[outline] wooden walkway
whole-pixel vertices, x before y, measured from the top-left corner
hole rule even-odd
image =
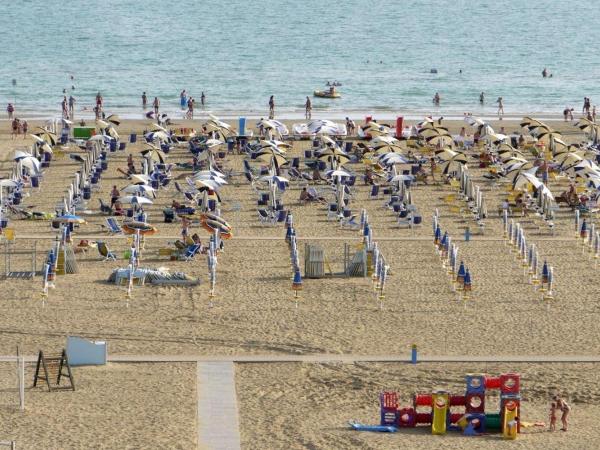
[[[240,441],[237,399],[235,384],[235,371],[233,362],[197,362],[197,416],[198,448],[205,448],[213,450],[239,450],[241,446]]]

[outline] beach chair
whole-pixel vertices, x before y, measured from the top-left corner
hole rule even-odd
[[[108,260],[116,261],[116,255],[112,252],[109,249],[105,242],[101,241],[97,241],[97,248],[100,255],[103,259],[103,261],[110,261]]]
[[[330,203],[328,206],[327,216],[327,220],[334,220],[338,218],[338,205],[335,203]]]
[[[258,209],[257,211],[259,219],[259,221],[263,224],[268,224],[272,222],[272,219],[270,213],[265,209]]]
[[[371,186],[371,189],[369,195],[369,199],[375,199],[379,197],[380,187],[379,185],[375,185],[375,184]]]
[[[286,219],[288,214],[288,210],[279,210],[275,220],[278,224],[279,223],[285,222]]]
[[[348,229],[357,230],[361,228],[361,224],[356,221],[356,215],[352,215],[351,217],[347,218],[342,218],[340,221],[340,227]]]
[[[186,248],[185,252],[183,255],[183,259],[188,262],[192,260],[195,256],[201,249],[201,247],[202,247],[200,243],[194,243]]]
[[[108,232],[112,234],[122,234],[123,232],[122,228],[114,217],[109,217],[105,219],[108,227]]]

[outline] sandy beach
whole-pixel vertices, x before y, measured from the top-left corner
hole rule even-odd
[[[109,203],[111,186],[125,187],[129,182],[117,169],[126,169],[129,153],[140,162],[140,135],[149,122],[131,120],[117,127],[124,141],[132,131],[138,134],[138,142],[109,155],[99,192],[94,191],[74,240],[103,238],[119,259],[103,262],[95,248],[77,255],[79,274],[59,276],[43,305],[41,277],[31,280],[7,279],[1,281],[4,311],[0,325],[0,354],[12,355],[18,345],[25,355],[35,355],[39,349],[62,349],[67,335],[108,340],[110,355],[163,355],[318,354],[407,355],[414,343],[424,355],[596,355],[600,354],[600,313],[594,281],[598,273],[597,262],[576,237],[571,209],[563,206],[556,213],[553,232],[535,215],[519,219],[529,238],[555,270],[554,300],[545,301],[524,276],[523,267],[503,238],[499,207],[507,195],[506,185],[489,181],[472,157],[469,161],[469,172],[485,198],[489,214],[483,231],[444,200],[457,189],[449,184],[421,183],[411,189],[413,200],[423,218],[423,226],[412,229],[398,227],[394,213],[384,206],[384,197],[370,199],[368,186],[357,180],[350,206],[355,214],[366,208],[374,236],[391,269],[383,303],[376,297],[371,278],[327,277],[323,279],[304,279],[297,307],[291,285],[290,259],[283,226],[261,226],[256,211],[256,193],[243,176],[243,155],[229,155],[222,164],[236,174],[221,190],[221,212],[235,233],[219,257],[216,296],[209,302],[206,258],[202,254],[190,262],[170,260],[158,252],[180,237],[180,222],[164,223],[162,209],[183,198],[172,186],[162,191],[148,209],[148,220],[160,231],[146,240],[141,259],[146,266],[167,268],[202,279],[196,288],[136,286],[128,305],[124,288],[106,282],[113,269],[127,265],[123,255],[130,245],[125,236],[110,236],[105,229],[105,216],[100,213],[98,198]],[[596,364],[339,364],[236,364],[236,381],[243,449],[311,448],[431,448],[436,445],[452,448],[504,448],[507,444],[495,435],[469,439],[454,433],[435,438],[425,429],[393,434],[358,433],[347,430],[347,420],[378,423],[378,391],[397,388],[406,403],[414,391],[441,386],[461,391],[464,373],[514,371],[522,373],[523,421],[547,421],[548,400],[557,389],[575,404],[571,432],[550,434],[536,428],[525,430],[514,446],[521,448],[594,448],[592,440],[598,431],[598,377]],[[78,391],[50,394],[40,389],[28,391],[26,413],[0,408],[0,438],[16,439],[22,448],[196,448],[196,384],[194,364],[109,364],[99,368],[74,368]],[[293,213],[302,262],[305,242],[323,246],[331,272],[342,273],[344,244],[356,249],[362,235],[327,219],[326,204],[299,204],[301,185],[292,182],[283,199]],[[21,206],[37,211],[53,212],[81,164],[68,156],[82,151],[73,145],[57,154],[44,175],[40,189],[30,188]],[[433,245],[431,218],[437,209],[441,225],[459,246],[460,258],[467,264],[473,279],[473,290],[468,300],[459,299]],[[34,245],[38,269],[57,235],[46,220],[11,220],[17,238],[13,249],[25,252],[12,258],[13,270],[29,267]],[[14,151],[30,147],[31,138],[11,140],[8,124],[0,121],[0,177],[9,177]],[[582,141],[582,134],[571,123],[551,122],[568,143]],[[171,164],[191,161],[187,147],[176,147],[167,156]],[[548,186],[555,196],[568,189],[568,180],[550,178]],[[287,156],[299,156],[312,145],[310,141],[295,141]],[[521,132],[517,121],[492,121],[492,127]],[[175,128],[201,128],[204,118],[193,121],[177,121]],[[465,125],[463,121],[444,121],[454,135]],[[173,179],[183,181],[192,171],[173,168]],[[203,242],[209,241],[207,231],[195,227]],[[363,174],[363,164],[350,164],[346,167]],[[467,225],[472,235],[467,243],[464,236]],[[315,187],[326,193],[326,183]]]

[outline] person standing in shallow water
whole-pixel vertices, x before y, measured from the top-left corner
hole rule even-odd
[[[200,99],[201,103],[201,106],[204,107],[205,105],[206,96],[205,95],[203,91],[202,90]]]
[[[479,99],[480,104],[483,105],[485,101],[485,98],[483,90],[480,94]]]
[[[145,90],[142,95],[142,103],[143,109],[146,109],[147,105],[147,96]]]
[[[275,106],[274,97],[272,94],[269,99],[268,106],[269,104],[269,119],[273,119],[274,118],[275,110]]]
[[[310,98],[307,95],[306,99],[305,108],[305,115],[306,119],[311,119],[312,105]]]

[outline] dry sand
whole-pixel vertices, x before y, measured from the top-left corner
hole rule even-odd
[[[12,354],[18,344],[26,354],[33,354],[40,348],[61,349],[67,334],[109,340],[111,354],[215,355],[249,353],[299,353],[406,354],[414,342],[427,355],[598,354],[600,309],[594,280],[598,271],[575,239],[571,211],[563,208],[558,214],[554,238],[538,218],[526,218],[524,222],[530,240],[539,244],[541,257],[556,267],[556,298],[547,306],[533,287],[525,282],[521,266],[501,239],[501,223],[495,212],[505,195],[504,186],[489,183],[471,159],[470,168],[475,181],[482,188],[489,210],[484,236],[476,236],[471,242],[459,242],[460,254],[472,272],[474,291],[467,303],[458,300],[434,250],[431,235],[430,216],[438,207],[443,228],[459,241],[467,224],[476,232],[475,222],[461,218],[442,199],[456,190],[449,186],[420,185],[413,189],[414,202],[424,216],[424,225],[414,230],[398,229],[391,211],[383,207],[383,199],[368,199],[368,187],[358,183],[350,206],[356,213],[366,207],[375,236],[392,269],[382,310],[368,278],[305,280],[297,310],[294,306],[288,250],[283,238],[283,227],[260,227],[256,212],[256,195],[243,177],[237,176],[222,191],[224,216],[233,226],[236,239],[226,242],[225,252],[219,256],[216,296],[213,307],[209,307],[206,260],[200,256],[190,263],[170,261],[156,253],[179,236],[179,223],[162,224],[162,208],[178,197],[173,187],[163,191],[149,211],[149,220],[161,229],[154,239],[148,239],[143,256],[144,265],[169,267],[203,279],[198,288],[148,287],[135,288],[129,309],[125,305],[125,290],[105,281],[112,270],[126,262],[102,262],[94,250],[78,257],[80,274],[59,276],[45,306],[41,303],[41,281],[2,280],[3,315],[0,324],[0,354]],[[319,448],[378,447],[391,437],[373,437],[377,442],[346,440],[347,433],[340,429],[348,418],[376,421],[376,391],[353,390],[351,404],[344,410],[336,383],[313,387],[303,376],[333,369],[307,366],[279,365],[266,367],[264,380],[252,368],[240,370],[242,429],[247,446],[250,441],[267,442],[271,434],[287,432],[266,426],[268,417],[281,411],[275,402],[267,412],[248,405],[248,393],[259,390],[263,381],[291,378],[289,388],[315,401],[297,404],[292,414],[302,415],[301,428],[294,428],[292,447]],[[343,242],[358,243],[360,235],[327,220],[324,205],[297,205],[300,188],[294,184],[283,199],[292,209],[299,238],[320,238],[333,272],[342,271]],[[126,152],[109,153],[109,169],[102,178],[101,192],[95,192],[88,206],[92,211],[75,236],[76,241],[85,235],[105,235],[110,248],[120,255],[129,247],[124,238],[109,238],[102,228],[105,218],[98,213],[98,197],[107,202],[113,183],[122,188],[129,183],[115,169],[125,167],[128,152],[138,155],[143,145],[139,142],[128,146]],[[32,190],[24,204],[38,211],[54,211],[79,165],[67,157],[72,148],[62,158],[59,154],[45,174],[40,190]],[[15,250],[38,249],[38,268],[55,235],[46,221],[11,221],[19,237]],[[0,125],[0,176],[8,175],[14,150],[30,140],[10,141],[6,122]],[[79,377],[100,372],[118,381],[129,366],[111,365],[102,369],[76,369]],[[342,444],[308,430],[328,417]],[[128,391],[126,398],[134,404],[154,401],[154,389]],[[582,390],[590,380],[574,375],[559,384],[570,392]],[[577,415],[583,426],[573,423],[578,434],[593,421],[595,411],[592,405]],[[121,135],[126,137],[132,129],[140,133],[147,122],[129,120],[120,126]],[[30,432],[30,421],[13,415],[14,428],[21,437]],[[169,162],[189,161],[187,149],[179,147],[169,154]],[[576,142],[582,136],[573,134],[574,127],[557,122],[552,125],[566,130],[566,140]],[[339,377],[368,376],[354,366],[344,367]],[[228,158],[224,165],[240,173],[243,159],[239,156]],[[15,256],[12,270],[29,267],[29,255]],[[541,446],[561,437],[526,437],[532,445]],[[453,366],[452,381],[477,368]],[[291,155],[300,155],[310,142],[295,142]],[[191,425],[179,437],[191,443],[195,431]],[[523,370],[537,370],[544,381],[546,366],[523,366]],[[90,392],[75,393],[86,397],[106,385],[89,383]],[[556,195],[566,188],[552,180],[549,186]],[[417,446],[433,442],[416,433]],[[519,128],[516,122],[503,122],[508,131]],[[194,423],[193,412],[185,415],[185,424]],[[454,445],[464,445],[465,440],[448,439]],[[449,123],[455,132],[463,122]],[[33,400],[27,410],[38,413]],[[174,170],[176,178],[190,173]],[[135,422],[152,432],[152,425]],[[403,391],[410,389],[399,382],[396,386]],[[169,383],[176,383],[172,376],[163,378]],[[190,124],[200,128],[201,119]],[[256,425],[244,418],[254,416]],[[207,233],[195,228],[204,239]]]
[[[447,448],[452,449],[500,449],[509,448],[532,449],[594,449],[599,447],[594,440],[599,428],[597,421],[600,395],[597,383],[597,369],[595,365],[577,364],[425,364],[390,364],[241,364],[237,366],[237,386],[240,400],[242,443],[246,449],[345,449],[354,448],[379,450],[404,448],[411,449]],[[430,392],[435,389],[444,389],[455,394],[464,394],[464,374],[472,371],[483,372],[494,375],[509,371],[521,372],[522,399],[522,422],[548,422],[549,398],[558,389],[569,387],[566,393],[573,399],[569,432],[548,432],[546,427],[523,428],[517,441],[506,441],[497,433],[479,437],[465,437],[457,432],[449,432],[443,437],[431,435],[430,427],[425,426],[414,429],[403,429],[396,433],[373,433],[352,431],[346,424],[351,420],[373,424],[379,422],[379,393],[385,390],[398,392],[400,406],[412,406],[412,395],[417,392]],[[486,396],[486,412],[499,411],[499,397],[493,394]]]

